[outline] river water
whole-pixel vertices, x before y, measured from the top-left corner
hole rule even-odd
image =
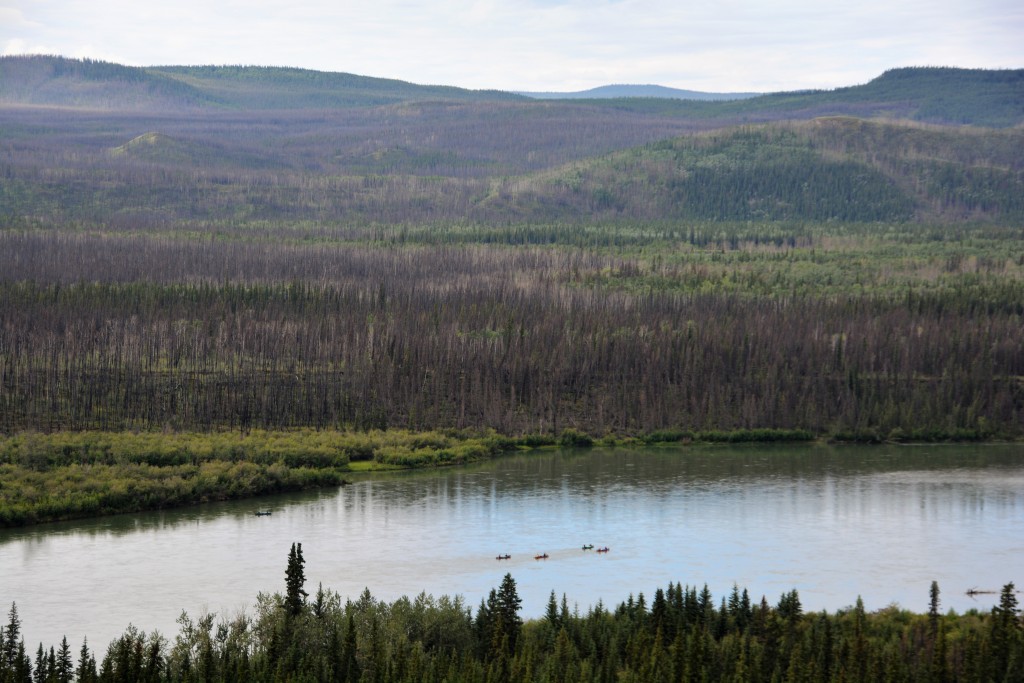
[[[893,604],[925,612],[931,580],[940,582],[942,610],[990,609],[997,595],[966,596],[968,588],[996,591],[1011,581],[1024,586],[1024,449],[1021,445],[860,447],[753,446],[541,451],[459,468],[368,476],[340,489],[13,530],[0,530],[0,620],[16,600],[28,649],[58,644],[63,635],[76,651],[85,635],[99,652],[128,625],[174,637],[182,610],[194,617],[209,610],[227,618],[252,607],[258,592],[281,592],[290,543],[302,542],[309,593],[320,584],[355,600],[364,589],[385,600],[420,593],[462,595],[473,608],[509,571],[516,580],[526,617],[541,615],[552,590],[583,611],[602,600],[608,608],[642,591],[648,598],[671,582],[710,588],[718,601],[735,584],[774,604],[782,593],[796,587],[806,610],[839,609],[862,597],[869,611]],[[582,545],[591,543],[610,552],[582,551]],[[254,516],[256,509],[272,510],[271,516]]]

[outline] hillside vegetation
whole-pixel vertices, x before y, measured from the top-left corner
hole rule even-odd
[[[901,222],[916,219],[951,221],[987,217],[1019,222],[1024,216],[1024,131],[956,130],[829,116],[802,123],[747,126],[661,141],[601,158],[574,163],[566,168],[505,183],[484,205],[514,211],[533,219],[566,220],[578,216],[649,221],[663,219],[750,221],[807,220],[818,221]]]
[[[51,58],[0,58],[0,142],[0,432],[121,431],[492,429],[512,437],[574,433],[582,437],[686,439],[699,432],[789,433],[864,440],[1016,438],[1024,420],[1024,130],[821,114],[835,108],[961,121],[997,112],[1006,124],[1023,120],[1018,73],[916,68],[889,72],[868,84],[824,93],[781,94],[724,103],[674,103],[654,100],[544,101],[291,69],[206,67],[138,68]],[[100,90],[112,110],[27,106],[47,92],[53,103],[83,102]],[[148,112],[134,105],[160,100],[188,106]],[[333,98],[346,98],[346,106],[323,108]]]
[[[520,96],[496,91],[480,92],[444,86],[423,86],[396,80],[291,68],[247,66],[151,67],[129,67],[106,62],[43,56],[6,56],[0,59],[0,103],[95,108],[110,110],[147,110],[203,108],[260,109],[290,109],[373,106],[412,100],[517,100]]]
[[[520,447],[634,442],[811,440],[919,442],[1024,439],[1024,72],[900,68],[861,86],[712,103],[649,98],[555,101],[302,70],[255,67],[134,67],[47,57],[0,57],[0,527],[340,484],[352,469],[463,463]],[[456,598],[348,602],[328,590],[304,600],[300,546],[289,560],[287,596],[261,596],[254,617],[182,619],[174,642],[130,628],[103,653],[84,642],[75,668],[68,644],[26,655],[15,605],[1,631],[0,680],[147,680],[1019,680],[1024,659],[1016,589],[1008,583],[991,614],[941,615],[935,583],[928,617],[890,608],[868,615],[861,604],[834,614],[804,614],[795,589],[773,606],[735,590],[717,606],[709,591],[679,586],[578,615],[552,597],[545,619],[521,624],[512,576],[473,613]]]
[[[709,118],[727,122],[763,122],[782,119],[806,119],[824,116],[847,115],[871,118],[895,118],[950,125],[969,125],[1004,127],[1019,125],[1024,107],[1024,70],[980,70],[927,67],[891,69],[866,84],[834,89],[772,93],[753,98],[721,102],[704,102],[643,98],[612,101],[609,105],[638,112],[660,112],[695,118]]]
[[[945,128],[911,123],[828,117],[808,121],[737,126],[681,135],[680,127],[644,117],[635,127],[623,128],[626,119],[587,119],[581,111],[550,106],[528,117],[523,105],[491,112],[491,127],[466,110],[404,105],[369,116],[301,115],[281,121],[228,117],[171,119],[64,114],[57,130],[35,111],[9,110],[2,120],[8,152],[0,165],[8,180],[0,188],[0,214],[21,220],[72,221],[97,226],[239,225],[248,222],[414,225],[434,224],[649,224],[670,221],[729,221],[952,222],[975,220],[1019,222],[1024,216],[1024,129]],[[551,146],[536,150],[527,143],[533,137],[546,138]],[[371,124],[379,127],[369,141],[364,130]]]

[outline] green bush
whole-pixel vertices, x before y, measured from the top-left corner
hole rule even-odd
[[[592,447],[594,442],[592,437],[585,433],[572,429],[564,429],[559,437],[558,444],[563,447]]]

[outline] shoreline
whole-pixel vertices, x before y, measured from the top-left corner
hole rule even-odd
[[[507,453],[541,448],[646,447],[663,445],[821,443],[843,444],[986,443],[1007,442],[994,437],[982,438],[975,433],[927,439],[881,439],[871,433],[818,435],[805,430],[663,430],[640,436],[607,435],[599,439],[568,428],[558,436],[533,434],[511,437],[489,430],[435,430],[419,432],[396,430],[364,432],[303,430],[214,433],[83,432],[21,433],[0,438],[0,528],[14,528],[54,522],[191,506],[217,500],[255,499],[272,494],[345,485],[349,474],[443,467],[493,459]]]

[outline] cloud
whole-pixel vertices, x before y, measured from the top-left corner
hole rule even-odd
[[[7,55],[14,55],[30,53],[32,51],[23,40],[17,39],[11,39],[6,42],[0,54]]]

